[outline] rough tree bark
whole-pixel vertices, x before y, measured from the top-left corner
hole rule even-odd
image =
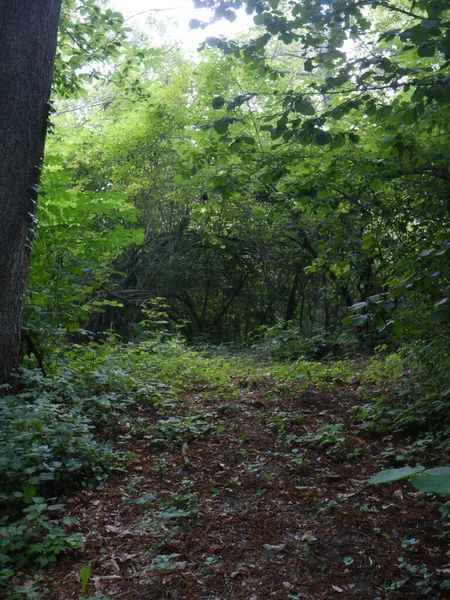
[[[29,271],[31,245],[34,225],[38,183],[43,154],[61,4],[61,0],[0,0],[0,267],[0,385],[7,383],[14,384],[14,380],[11,376],[18,367],[22,314]]]

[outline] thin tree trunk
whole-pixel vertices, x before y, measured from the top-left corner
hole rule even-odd
[[[302,279],[300,279],[300,280],[302,287],[302,295],[300,307],[299,324],[299,330],[300,334],[303,331],[304,321],[305,297],[305,285]]]
[[[43,155],[58,28],[61,0],[0,0],[0,267],[0,384],[13,383],[12,375],[18,366],[22,314],[28,278],[39,178]]]
[[[288,326],[288,325],[294,318],[295,312],[297,305],[297,300],[296,298],[297,294],[298,286],[300,282],[300,275],[296,272],[294,278],[291,288],[286,309],[285,313],[284,324],[285,330]]]

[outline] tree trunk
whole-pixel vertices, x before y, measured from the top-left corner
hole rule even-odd
[[[295,273],[294,279],[291,288],[286,309],[285,313],[284,324],[284,329],[287,329],[288,325],[294,318],[295,312],[297,305],[297,299],[296,299],[298,287],[300,282],[300,277],[298,273]]]
[[[22,314],[29,271],[31,246],[34,227],[38,184],[43,155],[58,28],[61,0],[0,0],[0,236],[0,385],[15,382],[11,377],[18,366]]]

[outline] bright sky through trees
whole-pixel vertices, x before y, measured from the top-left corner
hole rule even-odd
[[[207,27],[205,30],[200,29],[192,30],[188,27],[191,19],[197,19],[207,21],[211,18],[212,11],[204,9],[195,9],[192,0],[111,0],[110,5],[123,14],[129,26],[144,26],[149,17],[164,24],[168,41],[172,40],[180,42],[185,50],[195,52],[202,41],[209,36],[222,36],[231,37],[253,25],[252,18],[246,15],[243,10],[238,12],[238,19],[233,23],[223,20]]]

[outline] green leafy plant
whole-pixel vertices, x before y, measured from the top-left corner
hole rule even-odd
[[[186,565],[187,562],[175,560],[181,555],[178,553],[174,553],[170,554],[165,554],[157,555],[152,561],[150,568],[151,571],[160,570],[167,570],[172,571],[177,569],[182,568]]]
[[[84,598],[87,585],[91,575],[91,569],[89,565],[87,565],[81,568],[79,573],[81,585],[81,597]]]
[[[43,498],[33,497],[31,505],[23,510],[23,517],[15,521],[9,521],[7,517],[1,518],[0,555],[2,579],[0,579],[0,585],[6,585],[8,579],[13,576],[15,569],[19,569],[26,565],[34,564],[44,568],[48,563],[56,561],[61,553],[69,549],[79,548],[83,546],[84,539],[81,533],[67,533],[67,526],[73,525],[75,520],[67,517],[55,518],[64,506],[60,504],[47,504]]]
[[[164,445],[173,448],[180,445],[185,441],[195,439],[204,435],[215,428],[209,421],[205,420],[212,415],[206,414],[204,415],[190,415],[183,417],[173,416],[158,422],[155,433],[151,438],[153,444]]]
[[[273,414],[272,419],[274,424],[277,428],[279,432],[282,437],[286,437],[292,426],[298,423],[304,419],[304,415],[298,413],[285,411],[280,411]]]
[[[302,473],[306,471],[310,468],[311,464],[307,459],[305,459],[304,455],[299,448],[293,448],[290,452],[283,455],[288,461],[288,463],[293,471],[296,472]]]
[[[416,467],[406,467],[395,469],[390,469],[382,471],[371,477],[368,482],[372,484],[387,483],[407,479],[420,491],[445,495],[450,495],[450,467],[445,466],[428,469],[420,465]]]
[[[298,440],[319,448],[325,448],[327,453],[337,453],[344,449],[347,440],[345,436],[341,434],[344,427],[343,423],[338,423],[334,424],[329,424],[321,427],[315,431],[297,438]]]

